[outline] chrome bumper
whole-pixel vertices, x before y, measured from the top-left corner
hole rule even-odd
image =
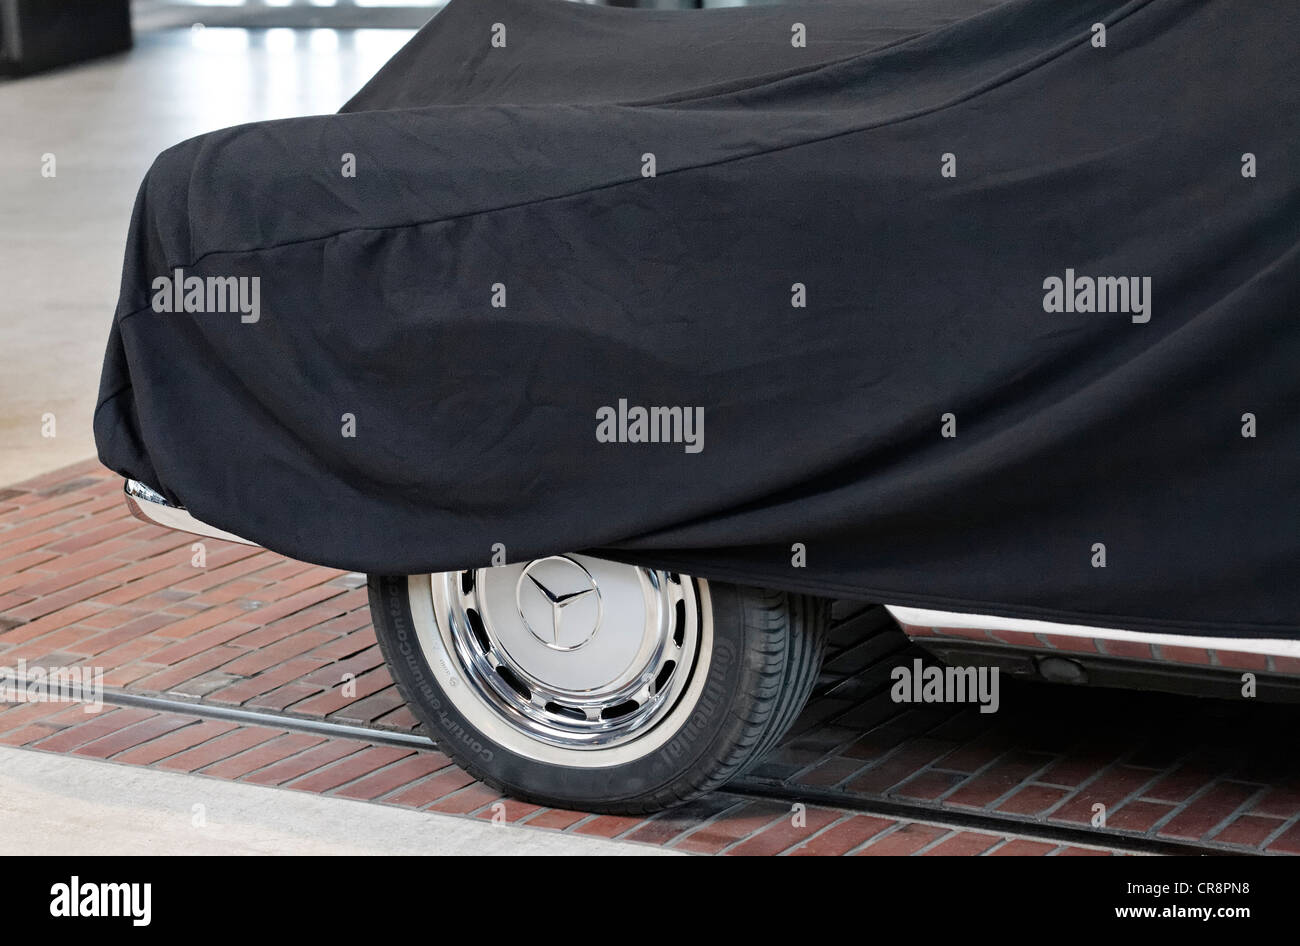
[[[141,482],[127,479],[124,486],[125,500],[129,510],[137,519],[187,533],[253,546],[257,544],[240,537],[208,525],[195,518],[183,508],[172,505],[160,494]]]

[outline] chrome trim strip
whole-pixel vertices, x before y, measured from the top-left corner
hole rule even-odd
[[[1129,641],[1157,645],[1202,648],[1210,650],[1261,654],[1271,656],[1300,657],[1300,640],[1197,636],[1136,631],[952,612],[886,605],[886,609],[902,625],[941,628],[967,628],[996,631],[1000,630],[1118,641]]]
[[[160,494],[148,486],[138,481],[127,479],[124,486],[125,501],[133,516],[143,521],[150,522],[170,529],[251,546],[258,544],[206,524],[195,518],[184,509],[171,504]]]

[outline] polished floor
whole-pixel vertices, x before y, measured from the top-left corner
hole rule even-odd
[[[115,303],[130,211],[140,181],[158,152],[193,135],[242,122],[336,111],[412,35],[409,29],[231,29],[210,27],[139,32],[132,52],[33,77],[0,82],[0,356],[0,486],[95,455],[91,427],[101,361]],[[43,175],[53,154],[54,177]]]
[[[445,4],[440,0],[133,0],[132,11],[135,28],[152,30],[189,26],[198,21],[208,26],[226,26],[259,28],[290,27],[300,28],[321,27],[342,29],[365,28],[401,28],[416,29]]]

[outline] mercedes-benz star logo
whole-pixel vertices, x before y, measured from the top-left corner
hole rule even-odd
[[[576,561],[566,556],[552,556],[532,561],[523,569],[516,586],[516,602],[520,616],[528,630],[542,643],[549,648],[560,651],[576,650],[589,642],[600,628],[603,608],[599,587],[588,570]]]

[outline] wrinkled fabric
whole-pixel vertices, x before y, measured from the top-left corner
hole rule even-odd
[[[1295,0],[893,0],[680,12],[609,9],[548,0],[453,0],[339,114],[251,124],[197,137],[161,154],[142,185],[132,222],[94,428],[102,462],[155,488],[202,520],[298,559],[370,573],[417,574],[581,550],[712,578],[897,604],[1175,633],[1300,638],[1300,73]],[[260,278],[260,313],[156,311],[153,281],[180,268],[185,276]],[[601,442],[597,421],[622,405],[703,412],[701,450],[678,442]],[[1088,311],[1078,277],[1147,280],[1146,319],[1112,291],[1110,311]]]

